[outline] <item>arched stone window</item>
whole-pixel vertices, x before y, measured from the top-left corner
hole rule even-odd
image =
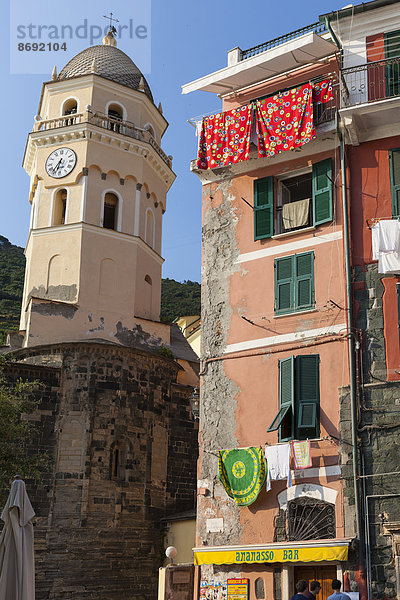
[[[104,197],[103,218],[103,226],[104,228],[116,230],[118,222],[118,199],[117,195],[111,192],[107,192]]]
[[[288,501],[286,518],[287,522],[287,540],[294,541],[324,539],[331,539],[336,537],[335,510],[335,505],[313,498],[305,496]]]
[[[110,479],[117,481],[127,481],[129,478],[129,472],[131,465],[129,462],[129,445],[127,441],[117,441],[111,446],[110,467]]]
[[[264,580],[260,577],[256,579],[254,584],[255,588],[255,598],[258,600],[264,600],[265,598],[265,591]]]
[[[56,226],[66,224],[67,201],[68,195],[67,191],[65,188],[57,190],[54,197],[53,216],[53,220],[52,225]]]

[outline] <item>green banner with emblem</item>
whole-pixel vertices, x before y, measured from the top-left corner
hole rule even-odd
[[[261,448],[253,447],[239,449],[225,450],[219,452],[219,477],[228,495],[232,498],[238,506],[244,506],[252,504],[256,499],[266,479],[267,471],[267,467],[263,452]]]

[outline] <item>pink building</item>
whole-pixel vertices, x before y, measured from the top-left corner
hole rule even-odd
[[[202,355],[197,530],[195,554],[201,596],[207,589],[222,590],[229,579],[248,579],[248,598],[288,600],[295,591],[296,580],[320,580],[322,600],[332,593],[331,583],[336,577],[366,598],[365,565],[370,589],[390,595],[396,584],[380,587],[371,559],[373,523],[368,530],[365,485],[375,456],[361,449],[368,442],[360,425],[364,408],[361,395],[374,380],[363,379],[371,335],[358,299],[365,300],[367,286],[361,274],[371,262],[371,231],[363,221],[367,217],[391,216],[390,189],[400,184],[389,170],[390,149],[399,148],[399,113],[392,112],[392,127],[379,132],[380,121],[390,118],[383,100],[397,102],[400,91],[399,74],[387,61],[400,54],[400,45],[381,44],[384,38],[398,39],[392,34],[375,35],[376,27],[388,33],[400,29],[400,19],[393,2],[378,0],[320,17],[318,23],[242,52],[238,47],[228,53],[228,66],[183,86],[183,94],[203,89],[222,97],[221,114],[206,116],[200,124],[199,158],[190,165],[203,184]],[[267,491],[261,466],[248,467],[245,456],[262,457],[266,451],[269,473],[290,471],[292,481],[273,478]],[[378,92],[379,75],[365,66],[377,57],[370,48],[379,47],[380,75],[396,82],[384,99]],[[377,180],[382,184],[379,197],[387,212],[364,212],[369,189],[376,190]],[[386,310],[395,325],[392,335],[398,340],[396,283],[389,282],[392,298]],[[311,453],[307,469],[295,462],[295,449]],[[253,478],[249,501],[241,503],[247,492],[241,480],[250,469]],[[354,36],[344,49],[341,34],[352,22]],[[392,352],[392,372],[383,373],[382,384],[393,379],[398,354]],[[375,160],[378,146],[383,152],[378,169]],[[393,569],[380,578],[398,577]],[[369,240],[363,248],[362,235]],[[352,453],[355,442],[360,451]]]

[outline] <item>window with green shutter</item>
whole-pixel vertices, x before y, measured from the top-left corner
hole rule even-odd
[[[309,252],[275,259],[275,314],[283,314],[311,308],[315,307],[314,276],[314,252]]]
[[[400,148],[398,149],[394,149],[389,151],[390,175],[391,185],[392,211],[392,216],[400,216]]]
[[[313,165],[312,169],[304,173],[283,178],[278,177],[276,205],[274,207],[274,176],[263,178],[254,181],[254,239],[259,240],[283,233],[291,233],[312,226],[316,226],[331,221],[333,217],[333,198],[332,159],[329,158]]]
[[[332,161],[330,158],[313,165],[312,176],[313,200],[313,220],[314,226],[331,221],[333,217],[333,201],[332,168]]]
[[[273,236],[273,177],[268,177],[254,181],[254,238],[255,240],[267,238]]]
[[[285,441],[293,439],[299,440],[319,437],[320,433],[319,416],[319,355],[302,355],[296,357],[292,356],[279,361],[279,409],[268,430],[270,432],[279,429],[279,441]]]

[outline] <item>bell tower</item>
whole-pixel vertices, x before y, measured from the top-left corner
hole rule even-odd
[[[147,335],[147,339],[169,343],[169,332],[160,322],[162,219],[166,209],[166,195],[175,178],[169,158],[161,148],[161,139],[168,125],[162,113],[161,104],[156,107],[147,81],[132,60],[118,47],[111,27],[101,45],[90,47],[73,57],[58,75],[55,67],[50,81],[44,83],[33,130],[28,136],[23,165],[30,178],[31,219],[26,251],[26,270],[20,327],[24,335],[24,346],[51,343],[55,341],[77,341],[98,338],[124,343],[127,336]]]

